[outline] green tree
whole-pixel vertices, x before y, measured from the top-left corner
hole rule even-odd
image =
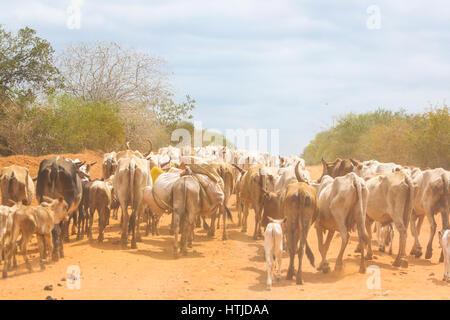
[[[60,73],[54,64],[54,51],[49,42],[37,36],[36,31],[28,27],[21,29],[15,34],[5,31],[0,25],[0,103],[19,99],[28,101],[32,101],[39,92],[48,92],[61,85]]]

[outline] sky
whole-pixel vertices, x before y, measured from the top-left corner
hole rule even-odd
[[[446,1],[417,1],[313,0],[299,1],[277,0],[126,0],[68,0],[12,1],[0,0],[0,24],[11,32],[27,25],[36,30],[39,36],[48,39],[58,54],[70,43],[97,41],[114,41],[165,59],[179,102],[187,93],[197,101],[193,119],[202,122],[202,128],[215,128],[224,133],[229,129],[279,129],[279,152],[283,155],[300,154],[317,133],[330,127],[340,115],[350,112],[364,112],[381,108],[396,110],[402,108],[410,112],[422,112],[430,106],[447,102],[450,96],[450,4]],[[74,17],[80,11],[80,24]]]

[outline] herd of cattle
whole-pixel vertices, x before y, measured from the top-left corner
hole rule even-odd
[[[440,212],[443,230],[438,233],[442,249],[440,262],[444,261],[444,280],[450,281],[450,232],[448,224],[449,204],[450,172],[441,168],[429,169],[405,167],[392,163],[381,163],[375,160],[361,162],[353,159],[337,159],[333,162],[325,162],[322,158],[323,172],[321,179],[312,181],[303,159],[296,156],[277,158],[270,154],[215,146],[196,148],[178,148],[170,146],[146,154],[130,149],[104,154],[101,179],[91,180],[89,172],[94,163],[88,163],[57,156],[41,161],[37,177],[32,179],[27,168],[14,165],[3,168],[0,174],[2,201],[0,208],[0,234],[4,278],[11,267],[11,261],[16,265],[16,249],[19,244],[27,267],[32,270],[27,255],[27,244],[35,233],[40,254],[40,266],[44,269],[50,255],[54,261],[64,256],[63,240],[68,240],[70,231],[80,239],[87,235],[91,240],[94,214],[98,212],[98,241],[103,241],[105,227],[109,224],[110,214],[117,220],[120,207],[121,245],[126,248],[130,234],[132,249],[141,238],[140,224],[146,221],[146,234],[158,234],[158,220],[164,214],[172,214],[171,231],[174,237],[174,255],[186,254],[194,238],[194,228],[203,226],[212,237],[222,218],[224,241],[227,237],[226,220],[232,218],[228,205],[231,195],[235,193],[239,227],[246,233],[249,210],[253,209],[255,218],[253,239],[264,237],[267,271],[267,286],[271,288],[273,270],[277,269],[277,279],[281,276],[281,253],[285,244],[290,258],[287,279],[294,277],[294,258],[298,255],[297,283],[302,284],[302,259],[304,251],[314,267],[314,255],[306,240],[310,227],[315,224],[321,260],[317,269],[327,273],[330,269],[326,256],[335,231],[340,233],[341,245],[334,269],[340,271],[343,266],[343,257],[351,232],[356,229],[359,241],[357,250],[360,254],[360,272],[365,272],[365,259],[372,259],[372,226],[374,222],[380,251],[389,245],[391,254],[394,226],[399,235],[399,249],[393,265],[407,267],[406,250],[407,229],[409,225],[414,241],[410,254],[418,258],[422,255],[419,233],[425,216],[430,224],[430,234],[425,255],[426,260],[432,257],[432,244],[437,228],[435,215]],[[35,196],[39,206],[31,205]]]

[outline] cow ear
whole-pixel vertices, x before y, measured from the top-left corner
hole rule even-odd
[[[286,222],[287,221],[287,217],[284,217],[281,222],[282,223]]]

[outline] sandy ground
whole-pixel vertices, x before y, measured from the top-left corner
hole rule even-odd
[[[304,257],[303,266],[304,285],[296,285],[295,280],[289,281],[285,280],[289,257],[284,253],[282,269],[283,279],[274,285],[271,291],[266,291],[266,279],[263,240],[252,241],[253,211],[249,218],[249,231],[245,235],[232,221],[228,225],[228,241],[221,241],[221,229],[217,230],[215,238],[211,239],[200,229],[196,229],[196,238],[188,256],[175,260],[172,253],[173,237],[169,235],[170,216],[165,216],[160,223],[160,236],[144,236],[137,249],[120,249],[119,241],[120,237],[118,222],[111,219],[111,225],[106,228],[104,244],[86,240],[75,241],[75,236],[71,236],[71,241],[65,244],[65,258],[47,266],[46,270],[40,271],[35,241],[30,245],[34,271],[30,273],[25,269],[22,256],[18,257],[19,268],[10,272],[8,279],[0,279],[0,298],[5,299],[44,299],[48,296],[58,299],[450,299],[450,283],[441,282],[444,266],[439,262],[439,246],[436,238],[433,244],[434,253],[431,259],[409,257],[409,268],[392,267],[394,257],[376,250],[374,260],[367,262],[367,266],[374,265],[380,267],[381,289],[369,289],[366,283],[370,275],[358,273],[359,255],[354,253],[357,243],[354,233],[344,254],[344,271],[324,274],[315,270]],[[13,161],[29,167],[33,176],[41,159],[17,156],[0,159],[0,167],[7,165]],[[81,274],[81,289],[68,289],[65,279],[70,275],[66,271],[70,265],[80,266]],[[334,236],[328,255],[332,269],[340,246],[340,239]],[[320,258],[315,231],[313,228],[307,239],[318,262]],[[82,160],[100,160],[100,153],[86,152],[76,156]],[[426,220],[422,228],[421,242],[424,247],[430,231]],[[321,166],[309,168],[314,179],[321,175]],[[92,170],[93,177],[100,177],[101,167],[96,165]],[[235,222],[237,218],[232,197],[230,206]],[[408,231],[407,251],[412,247],[412,237]],[[396,233],[393,250],[397,252],[399,235]],[[50,292],[43,289],[48,285],[54,286]],[[94,227],[94,239],[97,235],[96,221]],[[146,225],[140,224],[143,231]]]

